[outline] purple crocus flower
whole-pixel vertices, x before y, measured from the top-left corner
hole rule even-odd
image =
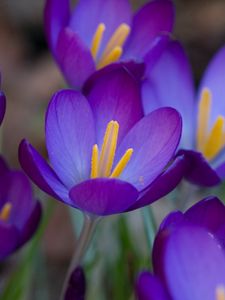
[[[225,206],[217,197],[209,197],[192,206],[188,211],[183,214],[180,212],[174,212],[168,215],[162,223],[156,238],[153,249],[153,266],[154,274],[147,272],[141,273],[137,281],[136,289],[139,300],[217,300],[221,300],[225,299]]]
[[[171,0],[154,0],[146,4],[136,13],[132,16],[131,8],[128,0],[80,0],[74,9],[70,10],[70,0],[47,0],[46,3],[44,20],[46,34],[49,46],[66,79],[71,86],[78,88],[82,86],[85,81],[94,71],[119,60],[124,61],[133,60],[142,61],[151,49],[154,38],[163,32],[171,32],[174,21],[174,8]]]
[[[25,174],[17,170],[10,170],[6,164],[2,157],[0,157],[0,260],[5,258],[16,250],[29,240],[35,231],[39,223],[41,215],[41,206],[39,202],[33,198],[31,186],[29,181]]]
[[[143,106],[146,113],[165,105],[174,107],[181,113],[183,121],[183,134],[180,146],[186,150],[179,151],[181,155],[185,154],[189,167],[186,172],[186,178],[193,183],[204,186],[212,186],[221,182],[225,177],[225,118],[225,107],[223,99],[225,96],[225,86],[223,80],[225,77],[225,46],[218,52],[209,64],[201,81],[198,91],[195,96],[193,80],[189,63],[182,47],[177,41],[168,41],[167,45],[161,53],[161,56],[152,67],[152,59],[146,60],[146,65],[149,66],[149,70],[146,74],[146,79],[143,84]]]
[[[112,68],[102,76],[98,72],[85,90],[85,96],[78,91],[68,90],[62,90],[54,95],[47,109],[45,129],[47,149],[51,168],[31,145],[25,140],[21,143],[19,154],[21,166],[36,184],[47,193],[71,206],[92,214],[101,215],[109,215],[135,209],[148,204],[156,200],[167,193],[175,187],[181,178],[183,170],[183,161],[180,157],[171,163],[172,158],[180,140],[181,130],[181,119],[177,111],[171,108],[165,108],[159,109],[144,117],[142,111],[139,82],[124,67]]]

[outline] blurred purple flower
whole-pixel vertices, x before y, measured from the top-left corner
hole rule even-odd
[[[146,79],[143,84],[143,106],[146,113],[162,106],[170,106],[175,108],[181,113],[183,121],[183,133],[181,143],[181,147],[186,150],[179,151],[181,155],[185,154],[189,167],[186,173],[186,178],[193,183],[204,186],[212,186],[221,182],[225,177],[225,105],[223,100],[225,97],[225,87],[224,83],[225,73],[225,46],[218,52],[209,64],[202,79],[197,94],[195,98],[195,94],[193,80],[190,65],[182,47],[177,41],[168,41],[167,45],[161,53],[161,56],[153,66],[151,58],[145,61],[147,66]]]
[[[72,87],[80,88],[88,77],[96,70],[119,60],[124,61],[133,60],[142,61],[151,49],[154,39],[160,34],[164,32],[171,32],[174,21],[174,7],[171,0],[154,0],[146,4],[136,13],[132,15],[131,8],[128,0],[80,0],[74,9],[71,12],[70,5],[70,0],[46,0],[44,20],[46,34],[49,46],[55,59],[60,67],[62,72],[69,83]]]
[[[6,99],[4,94],[0,89],[0,126],[2,122],[5,114],[6,106]],[[1,73],[0,75],[0,88],[1,86]]]
[[[33,198],[31,186],[29,181],[25,174],[20,171],[9,169],[2,157],[0,157],[0,260],[5,258],[16,250],[29,240],[34,233],[39,223],[41,216],[41,206],[39,202]]]
[[[154,275],[146,271],[139,275],[136,286],[137,295],[139,300],[206,300],[218,300],[225,299],[225,207],[223,203],[215,197],[209,197],[192,206],[186,213],[174,212],[168,215],[162,223],[158,233],[156,237],[153,249],[153,265]]]
[[[85,299],[86,285],[86,280],[84,271],[82,267],[79,266],[75,268],[70,277],[67,289],[65,295],[65,300],[83,300]]]
[[[62,90],[54,95],[49,105],[46,115],[46,124],[45,128],[47,149],[51,168],[31,145],[25,140],[21,142],[19,154],[21,166],[36,184],[47,193],[69,205],[92,214],[101,215],[109,215],[135,209],[149,204],[171,191],[181,179],[183,172],[183,161],[181,156],[171,163],[180,139],[182,125],[180,115],[173,108],[165,108],[159,109],[144,117],[142,112],[139,82],[123,67],[111,68],[101,76],[98,72],[85,90],[85,96],[78,91],[68,90]]]

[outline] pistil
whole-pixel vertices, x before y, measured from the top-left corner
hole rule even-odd
[[[3,207],[0,212],[0,220],[3,221],[7,221],[9,219],[12,207],[12,204],[8,202],[3,206]]]
[[[212,101],[212,97],[210,92],[208,89],[204,89],[202,93],[201,99],[199,103],[198,121],[197,136],[197,149],[202,152],[205,157],[210,161],[220,152],[225,145],[225,135],[224,128],[225,120],[223,116],[218,116],[213,125],[211,129],[209,129],[209,120],[211,112]]]
[[[133,149],[129,148],[122,157],[115,167],[113,171],[112,170],[117,144],[118,137],[119,131],[119,125],[117,121],[112,120],[108,124],[105,133],[101,150],[100,154],[96,143],[92,148],[91,171],[91,178],[103,177],[107,177],[114,178],[119,177],[125,168],[129,161],[133,153]]]
[[[92,40],[91,51],[92,55],[95,60],[97,60],[97,67],[98,69],[103,67],[118,60],[121,56],[123,52],[123,47],[125,43],[130,32],[130,26],[124,23],[123,23],[115,30],[102,53],[101,57],[97,58],[102,41],[104,33],[106,29],[106,27],[104,23],[100,23],[97,28],[94,35]]]
[[[216,300],[225,300],[225,290],[224,286],[218,286],[216,289]]]

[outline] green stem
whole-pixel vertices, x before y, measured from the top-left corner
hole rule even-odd
[[[156,222],[151,208],[152,207],[148,206],[142,209],[143,218],[143,221],[145,232],[147,238],[148,248],[152,250],[153,245],[157,228]]]
[[[77,244],[74,255],[71,262],[66,275],[63,286],[60,298],[62,300],[64,299],[65,294],[70,276],[74,269],[78,266],[79,266],[82,259],[87,249],[92,237],[99,218],[84,214],[84,220],[82,229],[79,237],[76,244]]]

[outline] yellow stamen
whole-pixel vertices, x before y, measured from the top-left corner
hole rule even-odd
[[[122,23],[115,31],[107,44],[101,58],[102,61],[104,61],[109,54],[110,53],[117,47],[121,47],[122,48],[130,32],[130,26],[124,23]]]
[[[209,160],[213,159],[218,153],[221,149],[223,145],[222,141],[223,135],[224,123],[225,121],[223,117],[221,116],[219,116],[215,122],[207,139],[205,146],[204,152],[203,152],[206,158]]]
[[[118,46],[114,48],[104,59],[100,59],[98,64],[97,67],[98,69],[102,68],[107,65],[117,61],[121,56],[122,55],[122,51],[123,51],[121,47]]]
[[[216,300],[225,300],[225,290],[224,286],[218,286],[216,289]]]
[[[211,108],[211,94],[209,90],[208,89],[204,89],[202,93],[200,102],[199,103],[198,123],[197,134],[197,149],[202,152],[204,151],[204,149],[205,141],[207,137],[208,125]]]
[[[97,144],[95,144],[92,149],[92,153],[91,168],[91,178],[97,178],[98,176],[98,148]]]
[[[105,27],[104,23],[100,23],[97,28],[92,40],[91,51],[93,58],[96,59],[98,53],[102,40],[105,29]]]
[[[12,204],[8,202],[3,206],[3,207],[0,212],[0,220],[3,221],[7,221],[9,218],[11,212],[12,206]]]
[[[119,177],[120,175],[123,171],[130,159],[132,155],[133,151],[132,147],[131,149],[130,147],[125,153],[116,166],[113,171],[110,177],[111,178]]]
[[[104,140],[100,156],[99,165],[99,176],[106,177],[108,177],[110,174],[115,154],[115,150],[116,150],[118,136],[119,126],[118,122],[114,121],[110,121],[108,124],[104,138]]]
[[[117,164],[111,175],[111,171],[114,160],[116,150],[119,131],[119,125],[117,121],[111,120],[107,125],[100,154],[98,148],[97,144],[94,145],[92,149],[91,168],[91,172],[90,177],[93,178],[104,177],[108,177],[112,178],[119,177],[125,168],[129,161],[133,153],[133,149],[131,148],[128,149]]]

